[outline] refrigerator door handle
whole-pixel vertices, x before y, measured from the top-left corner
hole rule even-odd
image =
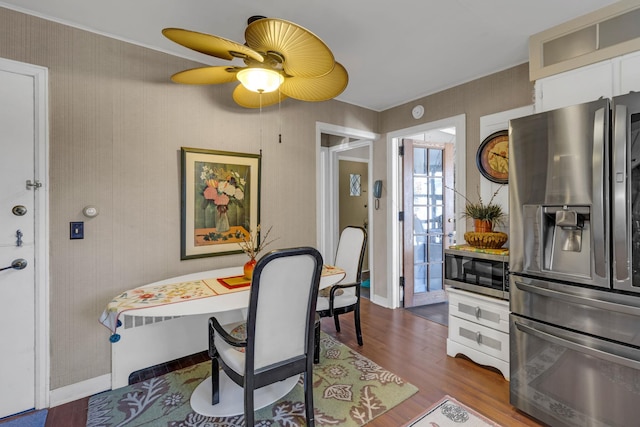
[[[587,354],[596,358],[610,362],[613,364],[626,366],[635,370],[640,370],[640,362],[624,356],[613,353],[613,347],[610,352],[603,351],[596,348],[575,342],[567,337],[561,337],[521,323],[516,320],[514,323],[517,329],[524,333],[535,336],[539,338],[557,345],[576,351],[580,353]]]
[[[605,145],[605,132],[606,120],[604,107],[595,111],[594,120],[593,152],[601,155],[593,155],[593,171],[599,171],[606,170]],[[600,228],[594,227],[593,232],[594,273],[598,276],[602,278],[608,277],[607,270],[605,235],[605,227]],[[592,173],[592,188],[594,200],[592,224],[605,224],[605,214],[604,216],[605,205],[604,194],[605,190],[604,173]]]
[[[612,226],[613,234],[612,238],[613,282],[627,288],[629,280],[629,246],[627,228],[628,224],[627,211],[627,152],[626,135],[627,105],[614,105],[613,145],[612,204]]]
[[[517,288],[523,291],[554,299],[563,301],[577,305],[584,305],[608,311],[613,311],[640,317],[640,307],[626,304],[621,301],[608,301],[602,298],[594,298],[582,295],[574,295],[570,293],[563,292],[515,281]],[[634,301],[632,298],[628,298],[624,301]],[[615,298],[616,294],[611,295]]]

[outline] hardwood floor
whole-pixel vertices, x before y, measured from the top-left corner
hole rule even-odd
[[[398,427],[415,417],[447,394],[505,427],[536,426],[543,425],[512,407],[509,403],[509,384],[497,370],[482,367],[463,357],[447,357],[446,352],[447,327],[420,317],[404,309],[390,310],[372,304],[368,299],[362,299],[362,309],[361,318],[364,342],[362,348],[357,345],[352,314],[341,316],[341,333],[336,333],[331,318],[322,318],[322,330],[331,335],[383,367],[398,375],[419,388],[419,392],[366,425],[372,427]],[[46,427],[85,427],[88,397],[49,410]]]

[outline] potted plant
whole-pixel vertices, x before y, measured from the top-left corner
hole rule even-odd
[[[474,220],[474,233],[465,233],[465,240],[471,245],[477,247],[487,247],[498,248],[506,243],[507,235],[501,232],[494,232],[494,226],[503,224],[505,215],[504,208],[493,201],[503,186],[501,185],[493,194],[488,203],[484,202],[478,191],[478,202],[473,202],[468,198],[454,189],[447,187],[466,200],[463,216]]]
[[[485,204],[480,197],[476,203],[467,200],[465,207],[464,216],[474,219],[474,227],[476,232],[492,232],[495,225],[502,225],[505,216],[504,211],[501,205],[493,203],[493,200],[498,192],[499,188],[494,194],[488,204]]]

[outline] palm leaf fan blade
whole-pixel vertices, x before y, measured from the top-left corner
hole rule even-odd
[[[227,83],[232,82],[237,80],[236,74],[241,68],[225,66],[213,66],[209,67],[203,67],[191,69],[179,72],[171,76],[171,80],[175,83],[201,85]]]
[[[329,74],[315,78],[292,77],[285,79],[280,89],[283,93],[292,98],[304,101],[314,102],[325,101],[334,98],[344,91],[348,83],[348,74],[345,68],[341,64],[336,63],[334,69]]]
[[[248,46],[259,52],[273,52],[283,58],[282,66],[287,75],[298,77],[317,77],[327,74],[333,69],[335,62],[332,52],[322,40],[306,29],[288,21],[278,19],[264,18],[253,22],[246,28],[245,37]]]
[[[219,58],[229,60],[236,58],[251,58],[259,62],[263,62],[263,56],[249,47],[227,39],[218,36],[177,28],[166,28],[161,31],[165,37],[183,46],[198,52]]]

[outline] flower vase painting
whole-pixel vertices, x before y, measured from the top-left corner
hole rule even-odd
[[[259,225],[259,207],[260,155],[234,153],[182,147],[182,208],[181,259],[187,259],[229,254],[242,252],[238,247],[238,243],[246,240]]]

